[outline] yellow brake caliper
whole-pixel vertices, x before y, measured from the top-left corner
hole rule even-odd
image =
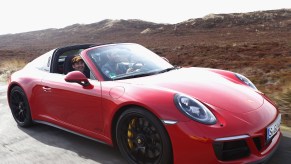
[[[132,140],[133,137],[132,128],[134,128],[136,120],[136,118],[133,118],[130,122],[128,126],[128,130],[127,134],[128,138],[127,141],[128,139],[128,144],[131,150],[132,148],[133,150],[133,145],[134,147]]]

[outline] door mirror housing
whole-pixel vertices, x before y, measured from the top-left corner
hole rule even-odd
[[[65,77],[65,81],[68,82],[70,82],[77,83],[83,86],[83,87],[90,88],[90,86],[92,86],[89,81],[88,79],[82,72],[78,71],[71,71],[73,72],[69,72]]]

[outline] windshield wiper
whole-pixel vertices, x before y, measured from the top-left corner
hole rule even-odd
[[[126,76],[114,78],[113,80],[118,80],[127,79],[141,77],[148,76],[156,74],[156,72],[148,72],[150,73],[145,73],[137,74]]]
[[[172,70],[175,70],[180,68],[181,67],[173,66],[175,67],[171,67],[157,72],[155,73],[158,74],[168,72]]]

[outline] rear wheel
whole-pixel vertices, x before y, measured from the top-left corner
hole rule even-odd
[[[121,153],[130,163],[147,164],[165,164],[172,163],[172,152],[171,143],[168,135],[164,127],[160,121],[154,115],[147,111],[141,108],[130,108],[121,114],[120,118],[118,120],[116,128],[116,139],[118,147]]]
[[[27,127],[32,125],[32,122],[30,109],[28,101],[23,89],[18,86],[15,86],[11,91],[9,96],[10,100],[9,103],[11,110],[13,116],[18,125],[22,127]]]

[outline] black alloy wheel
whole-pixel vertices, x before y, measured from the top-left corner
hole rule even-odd
[[[30,109],[28,101],[23,89],[18,86],[15,87],[14,86],[10,93],[9,97],[10,99],[9,103],[11,110],[13,116],[18,125],[22,127],[27,127],[32,125],[32,122]]]
[[[168,135],[161,121],[152,114],[144,109],[136,107],[135,108],[131,108],[122,113],[117,123],[116,130],[116,139],[118,147],[121,153],[130,163],[147,164],[167,164],[172,163],[172,149],[170,140]]]

